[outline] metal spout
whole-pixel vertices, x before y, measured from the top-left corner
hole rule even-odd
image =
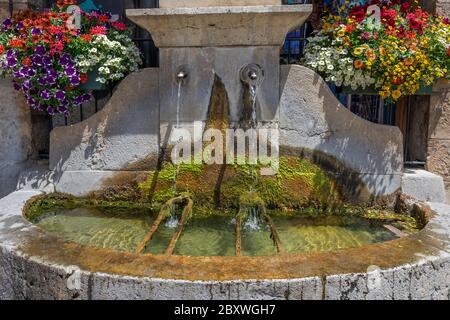
[[[177,74],[177,76],[176,76],[178,81],[181,81],[187,78],[188,75],[187,72],[183,71],[179,71]]]
[[[254,81],[258,79],[258,74],[254,71],[250,71],[248,75],[250,79]]]

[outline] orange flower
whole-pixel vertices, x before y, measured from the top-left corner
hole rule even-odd
[[[11,39],[9,42],[9,46],[13,48],[24,48],[25,46],[25,41],[18,39]]]
[[[398,77],[395,77],[392,82],[393,84],[398,85],[402,84],[403,83],[403,79]]]
[[[361,60],[356,60],[354,63],[355,68],[358,69],[362,69],[364,66],[364,62]]]
[[[366,57],[369,61],[373,61],[377,59],[377,57],[374,51],[375,50],[369,49],[366,52]]]
[[[350,33],[354,31],[356,28],[356,26],[352,24],[353,25],[347,25],[346,28],[345,26],[346,32]]]
[[[384,47],[380,47],[379,49],[380,55],[384,56],[385,54],[386,56],[386,51]]]
[[[410,57],[404,59],[404,63],[406,66],[410,66],[414,63],[414,59]]]
[[[24,22],[23,23],[24,27],[28,28],[29,27],[33,24],[33,21],[30,19],[26,19],[22,21]]]

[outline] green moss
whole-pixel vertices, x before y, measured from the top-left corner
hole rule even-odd
[[[135,209],[146,209],[153,210],[153,206],[151,204],[131,201],[109,201],[99,200],[92,198],[78,198],[70,195],[58,193],[52,193],[54,194],[42,195],[30,199],[25,206],[23,213],[28,220],[35,222],[48,213],[60,210],[69,210],[82,207],[95,208],[106,208],[110,210],[127,210],[127,211]]]

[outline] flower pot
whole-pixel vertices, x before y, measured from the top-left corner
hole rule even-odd
[[[95,80],[99,77],[99,72],[97,67],[93,70],[88,72],[87,75],[87,82],[79,86],[79,89],[86,90],[86,91],[91,90],[104,90],[106,87],[106,85],[101,83]]]
[[[354,90],[350,87],[344,86],[341,87],[341,91],[343,94],[364,95],[379,95],[379,90],[375,89],[376,88],[372,86],[365,89],[361,89],[361,88]],[[423,86],[419,88],[419,90],[413,95],[432,95],[434,91],[433,92],[433,87],[432,85],[430,86]]]

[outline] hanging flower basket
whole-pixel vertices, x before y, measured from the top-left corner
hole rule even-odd
[[[27,102],[32,109],[46,112],[52,115],[58,113],[69,114],[74,108],[91,99],[91,91],[105,89],[107,85],[121,80],[128,74],[138,69],[141,59],[140,52],[130,37],[130,31],[124,23],[113,21],[110,13],[95,10],[91,12],[73,12],[74,5],[79,1],[71,0],[58,0],[48,12],[21,11],[9,19],[4,20],[0,27],[0,74],[11,77],[15,89],[23,93]],[[69,23],[71,17],[75,17],[73,21]]]
[[[302,63],[320,74],[326,81],[343,88],[344,93],[377,94],[388,100],[397,101],[401,96],[420,94],[432,94],[432,87],[441,79],[450,79],[450,24],[449,20],[422,10],[415,1],[396,1],[375,0],[367,1],[370,5],[353,5],[346,1],[337,14],[323,18],[323,28],[309,40]]]

